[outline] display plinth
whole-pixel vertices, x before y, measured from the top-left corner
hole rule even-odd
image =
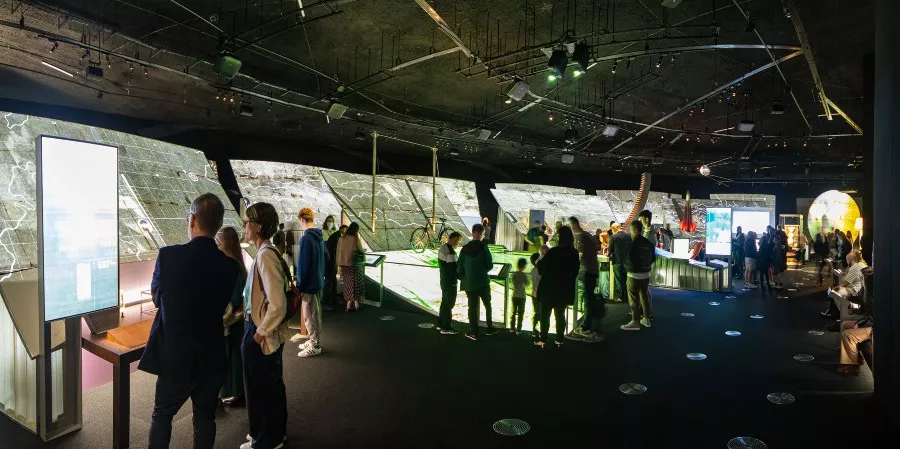
[[[119,327],[108,331],[106,337],[108,341],[117,344],[126,348],[131,349],[146,345],[148,340],[153,320],[145,320],[139,322]]]

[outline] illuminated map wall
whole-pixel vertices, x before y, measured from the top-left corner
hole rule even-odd
[[[343,209],[353,221],[359,223],[363,238],[372,250],[380,251],[409,249],[410,236],[414,230],[427,224],[432,212],[432,183],[430,177],[407,176],[378,176],[376,186],[376,232],[371,233],[371,176],[361,175],[296,164],[236,160],[231,162],[241,193],[253,202],[266,201],[275,205],[287,228],[291,229],[297,213],[303,207],[310,207],[317,211],[317,225],[328,215],[339,217]],[[460,217],[460,210],[478,217],[477,201],[474,183],[449,179],[439,179],[436,190],[437,218],[446,220],[448,227],[464,233],[466,227]]]
[[[498,188],[492,191],[502,210],[507,214],[510,221],[514,221],[519,232],[525,233],[529,209],[545,210],[548,225],[562,217],[577,216],[587,230],[603,229],[609,227],[609,222],[614,220],[620,222],[627,218],[639,193],[637,190],[598,190],[596,196],[586,195],[581,191],[550,186],[543,190],[539,186],[524,184],[498,184]],[[681,195],[650,191],[646,206],[653,214],[653,224],[661,225],[670,224],[675,236],[702,239],[705,235],[706,207],[765,207],[775,209],[775,197],[771,195],[727,194],[713,194],[710,199],[691,199],[691,215],[698,228],[692,233],[681,232],[678,226],[685,206],[685,200]]]
[[[202,152],[133,135],[67,122],[19,114],[0,112],[0,209],[0,281],[11,273],[37,266],[35,202],[35,138],[41,134],[119,146],[120,242],[120,261],[124,263],[155,258],[161,246],[187,242],[186,220],[191,200],[203,193],[211,192],[219,196],[227,206],[225,224],[240,227],[240,221],[230,204],[215,174]],[[89,176],[89,167],[73,167]]]

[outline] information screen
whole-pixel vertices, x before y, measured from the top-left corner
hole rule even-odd
[[[119,285],[118,254],[118,152],[117,147],[43,136],[37,138],[37,170],[40,247],[40,263],[45,321],[52,321],[85,314],[117,306]]]
[[[737,226],[741,226],[742,230],[745,234],[750,231],[756,232],[758,236],[761,236],[768,226],[772,224],[771,213],[768,211],[736,210],[733,213],[732,233],[737,233]]]
[[[732,212],[731,208],[716,208],[708,207],[706,221],[706,254],[711,255],[726,256],[731,254],[731,250],[732,232],[731,227],[732,223]]]

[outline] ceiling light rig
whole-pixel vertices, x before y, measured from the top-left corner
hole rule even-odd
[[[552,53],[548,62],[548,67],[551,71],[551,75],[554,75],[558,78],[563,78],[568,64],[568,58],[566,50],[563,48],[556,48]]]

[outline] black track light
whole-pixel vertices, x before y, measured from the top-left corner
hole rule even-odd
[[[661,68],[662,58],[662,56],[659,56],[657,61],[656,64],[656,68],[659,69]]]
[[[617,65],[617,61],[614,61],[611,69],[611,73],[614,74],[616,73]]]
[[[572,56],[572,60],[576,62],[579,66],[582,72],[587,71],[588,67],[590,63],[590,47],[586,42],[582,42],[575,45]]]
[[[552,53],[548,62],[548,67],[552,73],[558,78],[562,78],[564,76],[568,62],[567,54],[565,49],[555,49]]]
[[[53,44],[50,50],[50,53],[53,53],[58,47],[58,42],[54,40],[53,43]]]

